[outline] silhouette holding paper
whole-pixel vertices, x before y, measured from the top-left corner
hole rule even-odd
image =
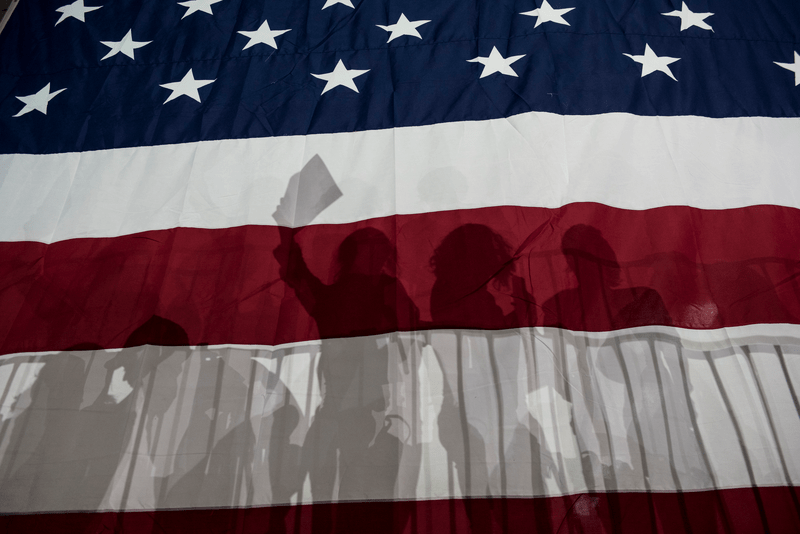
[[[300,172],[295,174],[291,177],[285,194],[282,198],[273,216],[279,225],[292,228],[302,227],[310,223],[323,211],[343,194],[340,190],[319,155],[314,155]]]
[[[301,452],[303,477],[308,477],[313,500],[317,502],[379,500],[390,502],[394,497],[403,446],[392,427],[403,423],[387,414],[390,399],[389,338],[380,334],[397,330],[399,324],[419,324],[419,312],[394,274],[396,267],[395,244],[379,229],[368,227],[358,229],[343,239],[336,254],[330,258],[330,267],[335,273],[332,283],[323,282],[310,269],[295,235],[303,230],[295,228],[309,223],[341,194],[320,158],[315,156],[289,183],[289,187],[273,217],[285,227],[280,228],[281,243],[273,252],[280,265],[281,278],[289,288],[284,299],[296,299],[315,322],[322,341],[317,371],[323,398],[314,415]],[[356,526],[376,532],[389,531],[396,518],[392,513],[381,514],[365,527],[363,518],[333,516],[329,507],[316,507],[312,513],[312,532],[352,532]]]

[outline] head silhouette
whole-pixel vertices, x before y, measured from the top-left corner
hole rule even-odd
[[[578,278],[579,284],[582,278],[597,276],[601,274],[606,286],[617,287],[621,282],[620,267],[615,252],[599,230],[589,225],[580,224],[570,227],[562,238],[562,249],[570,268]]]
[[[182,327],[172,321],[153,315],[130,335],[124,344],[124,348],[131,348],[145,345],[162,346],[179,346],[184,347],[189,345],[188,335]],[[108,369],[123,368],[125,372],[124,378],[131,385],[137,380],[142,378],[155,368],[164,360],[173,354],[173,350],[163,349],[157,353],[149,352],[142,358],[134,352],[124,350],[105,364]]]
[[[389,267],[394,255],[395,249],[393,245],[384,233],[374,228],[363,228],[354,232],[344,239],[339,247],[337,257],[338,269],[337,278],[351,274],[360,274],[377,276],[381,274]]]
[[[174,322],[156,315],[153,315],[130,335],[124,344],[124,348],[134,347],[144,345],[179,346],[185,346],[189,345],[188,335],[182,327]]]
[[[472,291],[492,279],[502,282],[512,272],[508,267],[512,258],[510,247],[504,238],[485,225],[477,224],[463,224],[448,234],[434,252],[430,262],[438,282],[448,281],[465,289]]]

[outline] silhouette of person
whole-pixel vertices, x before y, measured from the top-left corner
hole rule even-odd
[[[280,275],[315,322],[323,342],[317,370],[323,399],[315,414],[303,446],[303,465],[309,476],[313,501],[318,502],[393,498],[403,443],[390,431],[393,423],[386,415],[389,378],[389,347],[386,337],[374,335],[397,330],[398,324],[415,325],[419,323],[419,312],[402,285],[392,273],[396,250],[385,234],[373,228],[363,228],[347,236],[338,248],[334,281],[326,285],[312,273],[294,239],[294,229],[281,229],[281,245],[273,252],[280,265]],[[363,527],[363,519],[339,516],[334,525],[331,507],[314,507],[312,522],[313,531],[349,531],[349,520]],[[389,515],[381,520],[387,523],[371,525],[377,531],[389,530],[393,518]],[[338,484],[338,496],[334,491]]]
[[[303,484],[301,463],[302,459],[302,446],[290,443],[290,437],[293,431],[298,427],[301,420],[301,414],[299,409],[291,403],[291,394],[286,392],[285,403],[273,412],[264,424],[270,423],[268,447],[269,478],[273,503],[280,504],[270,509],[268,531],[278,533],[287,531],[286,519],[292,509],[287,506],[279,506],[287,502],[301,490]]]
[[[498,350],[509,336],[495,336],[485,330],[512,328],[528,323],[534,304],[522,278],[514,274],[514,257],[506,240],[487,226],[478,224],[464,224],[451,231],[436,248],[431,259],[435,280],[431,293],[431,315],[433,324],[438,328],[481,329],[480,333],[456,330],[455,346],[443,334],[433,333],[431,342],[445,378],[443,399],[438,418],[439,439],[447,452],[449,466],[455,470],[461,494],[468,498],[464,503],[473,532],[490,532],[494,522],[504,522],[503,511],[493,511],[493,502],[485,497],[507,493],[506,451],[517,424],[516,418],[518,353]],[[506,314],[491,289],[514,300],[512,309]],[[494,485],[489,470],[489,462],[497,465],[498,479]]]
[[[518,490],[530,491],[532,496],[539,497],[546,495],[546,481],[547,477],[554,477],[560,490],[566,493],[566,488],[563,482],[563,474],[559,468],[564,463],[559,451],[549,451],[547,447],[548,443],[543,439],[539,439],[542,434],[539,422],[531,411],[527,411],[523,418],[519,421],[507,446],[505,455],[508,466],[508,487]],[[536,531],[548,532],[552,530],[551,515],[548,510],[548,504],[546,500],[536,499],[530,504],[533,512],[532,522],[536,525]],[[493,479],[498,479],[499,466],[492,475]],[[520,496],[519,492],[510,494]]]
[[[563,376],[577,375],[595,434],[600,438],[600,452],[603,458],[598,458],[586,445],[581,433],[575,432],[582,458],[584,478],[590,489],[601,489],[594,476],[598,467],[603,477],[603,488],[613,490],[632,484],[642,484],[649,489],[653,465],[645,448],[645,429],[641,420],[642,410],[654,410],[652,399],[658,397],[658,391],[653,389],[651,373],[644,374],[652,389],[637,397],[632,383],[640,378],[634,375],[625,360],[621,346],[611,340],[609,354],[612,358],[599,358],[593,365],[584,352],[578,354],[576,370]],[[578,284],[576,288],[563,290],[545,302],[543,308],[545,315],[544,324],[577,330],[596,331],[608,331],[648,325],[672,325],[672,320],[660,294],[650,287],[622,287],[622,269],[612,248],[600,231],[589,225],[579,224],[569,228],[563,236],[561,249]],[[605,416],[597,412],[595,395],[599,393],[596,382],[602,375],[625,386],[626,391],[623,398],[622,418],[626,423],[624,438],[627,454],[615,449],[615,443],[621,446],[622,441],[609,434],[603,422]],[[613,496],[609,500],[609,512],[614,521],[619,521],[626,512],[620,508],[620,500]],[[559,393],[572,403],[571,387],[565,383]],[[572,424],[577,424],[573,417]]]
[[[86,379],[84,359],[72,352],[102,350],[98,345],[86,343],[74,346],[59,354],[47,356],[30,390],[30,405],[18,415],[9,440],[9,451],[0,464],[0,472],[3,476],[3,482],[0,486],[0,499],[6,512],[71,509],[75,490],[72,484],[63,481],[79,481],[82,475],[76,463],[71,461],[76,451],[76,444],[79,438],[79,411],[83,400]]]
[[[186,429],[176,450],[173,471],[162,484],[159,497],[160,505],[165,508],[182,508],[239,504],[233,502],[236,483],[240,478],[241,466],[252,464],[252,449],[255,438],[250,422],[246,417],[245,408],[248,389],[246,379],[231,367],[219,351],[205,348],[200,354],[198,375],[192,386],[194,395]]]
[[[649,287],[634,287],[622,288],[622,271],[614,251],[598,229],[587,225],[580,224],[570,227],[562,238],[562,251],[572,272],[578,281],[578,287],[561,291],[543,304],[545,326],[558,326],[576,330],[603,331],[649,325],[671,325],[672,321],[658,292]]]
[[[95,401],[80,412],[79,431],[76,463],[83,476],[74,490],[81,503],[76,509],[99,509],[116,477],[122,481],[122,488],[115,487],[124,508],[132,487],[144,487],[134,483],[137,454],[145,429],[152,426],[154,416],[161,419],[177,395],[177,379],[182,359],[173,365],[162,365],[174,355],[185,357],[189,339],[183,328],[171,321],[154,315],[132,333],[126,341],[123,350],[105,364],[106,370],[105,387]],[[129,463],[122,461],[132,439],[134,452]]]
[[[434,324],[438,327],[493,329],[511,328],[527,324],[523,318],[531,314],[535,304],[525,285],[525,281],[514,273],[514,259],[510,247],[503,237],[485,225],[475,224],[463,224],[449,233],[435,250],[430,262],[436,279],[431,293],[431,312]],[[499,291],[505,290],[514,300],[513,311],[506,314],[498,304],[495,296],[489,290],[490,286]]]

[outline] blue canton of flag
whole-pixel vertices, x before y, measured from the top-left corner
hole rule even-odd
[[[70,4],[43,2],[21,8],[0,37],[3,53],[0,66],[2,152],[51,153],[194,141],[365,130],[504,117],[537,110],[573,116],[624,111],[641,115],[697,115],[709,117],[797,116],[798,108],[795,86],[800,79],[796,45],[798,6],[788,2],[778,12],[746,1],[714,8],[710,2],[642,4],[619,1],[577,5],[525,2],[391,4],[326,0],[315,3],[272,3],[200,0],[164,3],[77,0]],[[34,109],[49,118],[29,116]]]

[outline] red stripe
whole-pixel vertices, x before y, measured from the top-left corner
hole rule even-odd
[[[337,533],[350,534],[401,533],[414,534],[518,533],[701,533],[750,534],[755,532],[794,533],[800,531],[800,517],[797,505],[800,492],[797,488],[777,487],[733,489],[685,493],[597,493],[545,498],[488,499],[344,503],[235,509],[203,509],[145,512],[60,513],[12,516],[0,516],[0,532],[90,533],[111,532],[131,534],[178,533],[205,534],[220,533]]]
[[[364,279],[350,281],[361,290],[349,293],[346,280],[315,295],[314,318],[281,279],[274,252],[280,241],[278,228],[251,226],[217,230],[173,229],[113,238],[76,239],[48,245],[26,242],[0,244],[0,353],[65,349],[79,343],[94,343],[107,348],[123,346],[130,333],[154,314],[167,318],[184,327],[191,343],[277,344],[293,341],[425,328],[464,327],[487,329],[540,325],[599,331],[651,324],[670,324],[691,328],[714,328],[755,323],[797,322],[800,312],[797,277],[800,272],[800,210],[765,205],[716,212],[676,206],[633,212],[584,202],[557,209],[502,207],[389,217],[351,224],[311,226],[298,231],[296,239],[311,270],[325,283],[332,282],[337,268],[336,253],[344,238],[365,227],[382,231],[397,248],[399,286],[384,278],[372,285],[384,293],[364,291]],[[483,224],[505,240],[513,260],[478,227],[466,227],[443,244],[443,239],[464,223]],[[567,257],[582,273],[581,291],[563,292],[579,285]],[[580,223],[597,230],[573,231],[563,244],[567,230]],[[615,272],[612,254],[616,256],[618,291],[608,289]],[[563,245],[584,250],[570,257],[561,250]],[[504,264],[515,266],[517,278],[505,275]],[[430,264],[438,246],[436,270]],[[401,308],[396,316],[385,307]]]

